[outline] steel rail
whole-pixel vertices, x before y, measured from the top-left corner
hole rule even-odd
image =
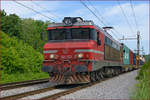
[[[56,89],[54,85],[53,87],[50,87],[36,90],[26,92],[17,94],[16,95],[12,95],[4,97],[1,97],[0,99],[3,100],[14,100],[25,97],[32,95],[41,93],[49,91]]]
[[[59,92],[55,94],[51,95],[38,99],[38,100],[42,100],[53,99],[51,100],[55,99],[60,98],[58,97],[64,96],[68,94],[70,94],[74,92],[78,91],[85,88],[90,87],[99,83],[101,82],[93,82],[95,83],[84,84],[86,85],[76,87],[71,89],[69,89],[65,91]]]
[[[45,79],[31,80],[19,82],[16,82],[4,84],[0,84],[0,89],[3,90],[13,89],[16,88],[28,86],[36,84],[44,83],[49,81],[49,79],[47,78]]]

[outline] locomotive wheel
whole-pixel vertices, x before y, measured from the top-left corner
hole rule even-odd
[[[111,68],[105,68],[105,77],[112,77],[112,72]]]
[[[115,69],[112,68],[112,76],[116,75],[115,74]]]
[[[100,74],[100,78],[103,79],[104,77],[104,73],[101,69]]]
[[[120,67],[119,72],[120,75],[123,71]]]
[[[110,71],[109,77],[112,77],[113,75],[113,69],[111,68],[109,69]]]
[[[94,72],[91,72],[90,74],[90,78],[91,82],[95,82],[96,80],[95,81],[95,76]]]
[[[116,77],[119,73],[119,70],[117,68],[115,71],[115,72]]]
[[[98,78],[98,80],[100,80],[104,78],[101,70],[97,72]]]
[[[96,81],[100,80],[99,74],[98,73],[100,72],[94,72],[95,74],[95,79]]]

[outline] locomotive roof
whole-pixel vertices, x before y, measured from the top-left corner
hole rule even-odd
[[[82,22],[77,22],[72,25],[74,26],[79,26],[90,25],[94,25],[93,21],[89,20],[85,20]],[[57,27],[68,26],[72,26],[70,25],[68,25],[64,23],[52,23],[47,26],[49,27]]]
[[[93,25],[94,26],[102,32],[105,33],[103,34],[109,38],[118,45],[120,45],[120,43],[111,36],[108,32],[104,31],[104,29],[100,28],[98,25],[94,24],[95,23],[91,20],[85,20],[81,22],[77,22],[72,25],[67,25],[64,23],[52,23],[47,26],[50,27],[60,27],[73,26],[82,26]]]

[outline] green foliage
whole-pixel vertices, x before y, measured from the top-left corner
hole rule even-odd
[[[1,17],[2,17],[6,16],[6,13],[3,9],[1,12],[0,10]]]
[[[48,23],[49,22],[45,23],[44,22],[37,20],[29,19],[25,19],[23,20],[22,21],[21,25],[22,29],[22,40],[26,43],[27,43],[32,46],[32,47],[38,51],[42,52],[43,45],[45,44],[45,41],[42,41],[41,38],[41,33],[42,31],[45,36],[46,39],[46,30]]]
[[[145,99],[149,100],[150,98],[150,93],[149,95],[150,91],[150,87],[149,89],[150,85],[150,80],[149,75],[150,77],[150,70],[149,72],[150,66],[150,62],[147,63],[141,67],[138,75],[137,78],[139,81],[138,85],[137,83],[137,88],[135,94],[130,98],[135,99]]]
[[[149,59],[150,57],[150,53],[149,55],[145,55],[145,60],[146,62],[150,61]]]
[[[20,25],[21,23],[21,19],[19,18],[20,17],[14,14],[6,15],[5,11],[3,11],[5,10],[1,11],[1,27],[2,31],[6,33],[10,36],[15,36],[19,38],[21,38],[21,34],[19,33],[21,33],[21,29]]]
[[[145,63],[140,69],[138,76],[135,78],[139,80],[146,79],[147,75],[148,77],[149,71],[150,70],[148,70],[150,66],[150,64],[149,63]]]
[[[5,33],[1,32],[1,61],[3,72],[8,74],[19,73],[37,72],[39,72],[41,71],[41,67],[43,58],[42,54],[41,54],[33,49],[32,47],[25,43],[24,43],[20,40],[19,40],[15,37],[11,37],[11,38],[7,35]]]
[[[30,45],[36,50],[42,53],[43,45],[44,45],[46,41],[41,40],[41,32],[45,35],[44,39],[47,40],[46,29],[49,23],[50,23],[49,21],[45,22],[39,20],[35,20],[28,18],[30,19],[24,19],[18,18],[20,17],[15,14],[13,14],[7,15],[5,11],[3,9],[1,12],[0,10],[1,16],[1,27],[2,31],[9,35],[10,37],[13,36],[14,36],[21,40],[25,43],[28,43]]]
[[[46,73],[41,72],[42,63],[43,59],[43,55],[39,52],[42,52],[43,50],[43,45],[44,45],[46,41],[43,41],[42,41],[40,36],[42,31],[44,35],[45,35],[44,40],[46,40],[47,36],[46,35],[46,29],[49,23],[48,21],[46,22],[45,22],[38,20],[28,19],[24,19],[18,18],[20,17],[15,14],[13,14],[7,15],[5,11],[4,10],[0,11],[1,17],[1,29],[3,32],[0,31],[1,33],[1,70],[2,75],[1,80],[3,83],[10,82],[28,80],[41,78],[48,77],[48,74]]]

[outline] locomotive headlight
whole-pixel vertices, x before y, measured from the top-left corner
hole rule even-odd
[[[83,58],[83,54],[81,52],[79,55],[78,53],[78,58]]]
[[[53,54],[51,54],[50,57],[52,59],[56,56]]]

